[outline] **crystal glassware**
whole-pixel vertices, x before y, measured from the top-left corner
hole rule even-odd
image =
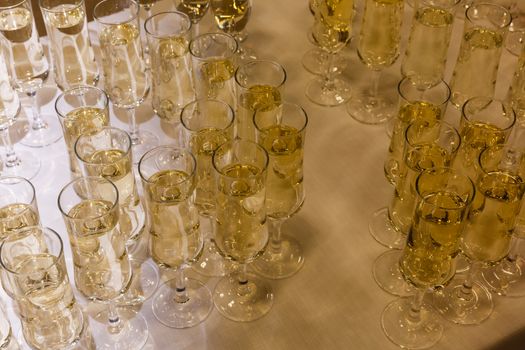
[[[284,102],[280,108],[269,111],[256,111],[254,115],[254,122],[257,142],[267,151],[269,158],[268,168],[273,170],[267,173],[266,194],[266,212],[272,228],[269,244],[265,251],[252,265],[259,274],[270,279],[279,279],[289,277],[296,273],[304,265],[304,256],[300,244],[293,237],[282,233],[282,224],[288,219],[299,211],[305,201],[305,193],[303,179],[303,164],[306,129],[308,122],[307,112],[300,106],[289,102]]]
[[[268,156],[264,148],[251,141],[239,139],[235,139],[220,146],[213,154],[212,161],[215,172],[216,182],[215,242],[220,253],[226,257],[240,264],[239,270],[220,279],[216,285],[213,294],[214,303],[217,309],[222,315],[231,320],[243,322],[254,320],[266,315],[271,309],[273,302],[273,293],[269,284],[255,275],[247,272],[247,264],[253,262],[264,250],[268,243],[267,221],[265,204],[266,190],[266,178],[268,166]]]
[[[178,328],[185,328],[194,326],[203,321],[210,313],[213,305],[210,291],[204,284],[195,279],[186,278],[184,274],[184,268],[191,262],[197,259],[203,248],[203,240],[200,233],[198,208],[194,205],[194,193],[196,185],[196,160],[190,152],[167,146],[160,146],[146,153],[141,159],[139,165],[139,172],[142,180],[148,211],[148,217],[150,224],[150,253],[154,261],[162,268],[175,270],[176,277],[168,281],[161,286],[152,301],[153,313],[160,322],[169,327]]]
[[[192,39],[199,35],[198,24],[203,17],[206,13],[208,9],[210,4],[210,0],[180,0],[177,5],[177,10],[186,14],[190,18],[192,25]]]

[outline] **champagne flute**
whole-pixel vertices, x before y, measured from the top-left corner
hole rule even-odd
[[[89,38],[85,5],[84,0],[40,0],[40,7],[44,20],[50,44],[50,48],[53,64],[55,81],[57,85],[62,91],[78,85],[96,85],[99,79],[99,73]]]
[[[273,294],[270,287],[265,281],[246,271],[247,264],[254,261],[264,250],[268,242],[268,234],[266,224],[265,198],[266,194],[266,177],[268,166],[268,156],[266,151],[256,143],[247,140],[235,139],[220,146],[213,154],[212,161],[216,177],[216,204],[215,227],[216,231],[215,242],[221,254],[241,265],[240,270],[220,279],[215,288],[213,295],[214,304],[222,315],[231,320],[243,322],[255,320],[267,314],[273,305]]]
[[[125,109],[129,118],[129,132],[133,147],[134,162],[137,162],[144,153],[158,144],[158,139],[153,133],[139,129],[136,121],[135,110],[146,99],[150,88],[145,65],[143,59],[138,16],[139,6],[134,0],[103,0],[94,7],[94,17],[100,27],[99,38],[101,49],[103,70],[105,81],[105,90],[116,107]]]
[[[37,98],[37,93],[49,76],[49,66],[39,39],[33,18],[30,0],[12,1],[0,3],[0,35],[3,41],[2,47],[3,55],[6,60],[12,84],[17,90],[24,93],[31,98],[32,106],[32,121],[27,129],[27,134],[20,142],[25,145],[32,147],[42,147],[58,141],[62,136],[58,121],[54,116],[41,114]]]
[[[399,50],[404,4],[404,0],[366,0],[357,50],[360,60],[373,72],[371,88],[361,91],[354,95],[347,105],[347,112],[358,122],[366,124],[377,124],[385,122],[394,115],[394,103],[385,95],[379,93],[380,76],[383,69],[392,65],[400,54]]]
[[[399,264],[403,277],[418,290],[412,299],[400,298],[390,303],[384,310],[381,316],[381,325],[387,337],[396,344],[404,348],[421,349],[429,347],[438,342],[441,337],[444,328],[432,307],[423,301],[426,290],[443,285],[454,276],[454,259],[458,252],[459,238],[464,228],[467,214],[475,192],[473,182],[466,176],[462,175],[450,168],[438,168],[421,173],[416,180],[417,203],[414,214],[408,239]]]
[[[213,223],[215,208],[214,190],[216,186],[212,164],[212,154],[220,145],[234,138],[234,111],[229,105],[222,101],[210,99],[201,99],[189,103],[183,110],[181,114],[181,121],[187,146],[195,157],[197,162],[195,204],[198,208],[200,216],[210,222],[210,230],[204,233],[204,248],[201,256],[193,268],[204,275],[213,277],[224,276],[230,268],[228,262],[218,252],[214,242]],[[201,224],[201,231],[206,230]]]
[[[15,151],[9,132],[9,128],[15,121],[19,114],[21,105],[19,98],[10,85],[7,69],[3,55],[0,55],[0,138],[5,148],[5,156],[3,168],[0,168],[2,175],[18,175],[31,180],[39,172],[40,166],[40,162],[31,152],[23,151]]]
[[[525,46],[520,54],[515,72],[514,73],[510,88],[509,89],[507,97],[507,101],[511,104],[516,114],[517,123],[520,127],[525,124]]]
[[[191,153],[168,146],[160,146],[146,153],[141,159],[139,165],[139,171],[144,189],[150,224],[150,252],[153,259],[159,266],[168,269],[175,269],[176,277],[163,284],[159,289],[152,302],[153,313],[160,322],[169,327],[178,328],[185,328],[194,326],[203,321],[210,313],[213,305],[210,290],[198,280],[184,277],[184,267],[197,259],[203,248],[203,242],[199,227],[199,218],[198,211],[194,203],[194,194],[196,182],[196,161]]]
[[[125,319],[120,316],[115,304],[122,295],[126,293],[132,280],[133,271],[126,246],[127,236],[120,231],[119,224],[119,194],[116,186],[108,180],[98,177],[81,177],[73,180],[62,189],[58,197],[58,206],[66,226],[73,255],[75,282],[78,291],[91,300],[108,303],[107,312],[102,312],[109,322],[105,330],[94,329],[98,347],[108,349],[142,349],[148,338],[148,328],[145,319],[139,314],[133,314],[131,319]]]
[[[262,276],[272,279],[280,279],[292,276],[304,265],[304,257],[300,244],[293,238],[281,232],[283,222],[298,212],[304,203],[305,195],[303,180],[303,165],[304,145],[308,120],[306,112],[303,108],[295,104],[284,102],[280,108],[272,111],[256,111],[253,119],[256,130],[256,140],[267,151],[269,158],[269,171],[267,175],[266,192],[266,212],[272,229],[269,245],[265,251],[252,265]]]
[[[306,88],[306,96],[313,102],[319,105],[326,106],[334,106],[347,102],[351,95],[351,89],[348,81],[341,77],[335,77],[337,71],[334,67],[336,55],[339,52],[350,42],[352,35],[352,20],[354,13],[353,4],[353,0],[345,0],[338,2],[334,2],[326,0],[320,0],[318,10],[315,17],[315,22],[312,30],[314,39],[319,46],[328,53],[328,62],[322,76],[316,78],[309,82]]]
[[[208,9],[210,4],[210,0],[180,0],[177,6],[177,10],[185,14],[190,18],[192,25],[192,39],[199,35],[198,28],[198,24],[203,17],[206,13]]]

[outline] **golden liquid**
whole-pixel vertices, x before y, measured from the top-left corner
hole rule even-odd
[[[520,209],[524,188],[523,179],[504,172],[491,172],[482,176],[476,183],[476,194],[469,213],[467,226],[461,240],[463,253],[472,260],[488,263],[495,263],[501,260],[508,254],[515,221]]]
[[[150,253],[153,259],[159,266],[169,268],[179,268],[185,263],[195,260],[201,252],[203,242],[199,230],[199,218],[197,208],[192,204],[193,182],[189,179],[190,175],[181,171],[167,170],[158,172],[150,177],[145,188],[150,227]]]
[[[282,98],[280,90],[275,87],[267,85],[254,85],[246,89],[242,89],[239,97],[236,114],[237,126],[237,135],[241,138],[245,138],[251,140],[255,140],[255,129],[253,123],[253,115],[255,111],[260,111],[267,112],[272,111],[282,105]]]
[[[135,107],[141,104],[149,92],[148,79],[146,72],[146,68],[142,56],[142,51],[138,27],[129,23],[125,24],[105,27],[99,35],[101,50],[104,76],[105,80],[105,89],[113,103],[120,108],[128,108]]]
[[[400,268],[404,277],[411,283],[419,288],[425,288],[443,285],[453,276],[455,268],[454,259],[458,252],[459,241],[464,225],[463,220],[467,205],[464,200],[455,193],[447,192],[437,192],[426,197],[416,208],[413,222],[408,235],[407,243],[400,261]]]
[[[215,194],[216,183],[213,172],[212,165],[212,156],[214,151],[222,144],[232,139],[231,130],[223,130],[215,128],[206,128],[192,134],[190,140],[190,147],[192,154],[196,157],[197,165],[197,179],[195,205],[198,207],[200,212],[205,215],[209,215],[215,206]]]
[[[353,7],[353,0],[328,0],[320,2],[317,9],[318,15],[313,27],[313,36],[318,45],[328,51],[335,52],[340,51],[350,41],[352,34],[352,20],[354,12]]]
[[[473,28],[465,33],[462,42],[459,55],[450,84],[452,92],[451,102],[458,107],[463,105],[466,100],[474,96],[493,96],[499,63],[504,41],[503,34],[480,28]]]
[[[104,109],[93,107],[80,107],[69,112],[63,120],[64,138],[68,151],[71,171],[74,176],[80,176],[81,173],[76,156],[74,152],[74,144],[80,135],[96,131],[105,126],[109,126],[109,116]]]
[[[39,221],[39,214],[35,211],[31,205],[19,203],[14,203],[6,206],[0,207],[0,241],[7,237],[10,233],[25,227],[38,225]]]
[[[217,99],[226,102],[231,106],[235,106],[235,87],[234,74],[236,67],[232,59],[214,58],[210,58],[199,64],[195,72],[195,81],[197,90],[199,97],[213,99]]]
[[[516,114],[517,123],[521,124],[525,123],[525,51],[523,51],[519,58],[517,67],[513,77],[512,83],[509,92],[509,98]]]
[[[29,40],[32,34],[32,18],[31,13],[28,9],[21,7],[0,11],[0,32],[4,38],[13,43],[23,43]]]
[[[423,143],[411,148],[407,153],[400,170],[400,175],[395,187],[394,196],[389,207],[389,217],[392,221],[395,227],[404,234],[408,233],[413,217],[414,208],[416,204],[415,182],[418,175],[425,170],[436,168],[449,166],[452,159],[452,155],[441,147],[435,144]]]
[[[443,77],[454,17],[453,13],[443,9],[429,7],[418,9],[415,15],[403,63],[401,68],[403,76],[408,76],[413,81],[420,86],[432,86],[438,83]]]
[[[80,84],[87,85],[94,85],[98,82],[99,76],[94,54],[90,44],[85,12],[81,6],[67,4],[57,6],[49,11],[43,11],[53,59],[55,71],[55,79],[58,86],[62,90],[73,87]]]
[[[267,215],[272,218],[285,218],[295,213],[299,208],[304,200],[303,171],[303,137],[296,128],[283,125],[274,125],[259,132],[259,142],[264,149],[268,152],[269,160],[266,189],[266,205]]]
[[[186,14],[190,19],[193,23],[197,23],[205,14],[208,9],[210,1],[208,0],[182,0],[177,6],[177,10]]]
[[[211,0],[211,6],[217,26],[221,30],[228,33],[237,33],[242,31],[245,27],[249,19],[251,12],[251,7],[250,0]]]
[[[76,307],[74,295],[68,279],[65,267],[55,256],[45,253],[23,256],[14,269],[19,275],[16,279],[17,293],[17,302],[19,307],[25,339],[36,348],[45,349],[55,349],[62,348],[70,344],[79,337],[83,324],[80,308]]]
[[[169,122],[179,122],[182,108],[188,103],[194,100],[195,96],[194,88],[191,76],[191,66],[187,39],[183,37],[175,37],[160,40],[150,44],[150,50],[152,77],[152,89],[153,95],[152,100],[153,108],[156,114],[162,119]]]
[[[126,237],[121,233],[117,224],[119,219],[118,210],[114,209],[111,202],[100,200],[85,200],[76,205],[69,211],[68,216],[77,220],[67,220],[66,225],[69,235],[73,256],[75,275],[75,281],[77,289],[88,298],[101,301],[112,300],[128,289],[131,280],[132,272],[126,248]]]
[[[358,45],[358,55],[362,62],[372,69],[378,70],[393,64],[399,55],[399,48],[404,5],[404,0],[366,0],[364,14],[360,34],[360,39]]]
[[[216,194],[216,233],[215,242],[222,255],[241,263],[246,263],[251,261],[262,252],[268,241],[268,233],[266,229],[265,190],[261,170],[251,165],[239,164],[234,164],[221,169],[221,174],[225,175],[218,178],[218,190]]]

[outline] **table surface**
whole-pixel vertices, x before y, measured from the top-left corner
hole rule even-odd
[[[151,312],[151,304],[148,300],[139,311],[148,319],[150,335],[146,348],[153,349],[398,349],[383,335],[379,318],[384,307],[395,298],[379,289],[372,276],[373,260],[386,249],[374,241],[368,231],[368,222],[373,212],[388,203],[393,190],[384,177],[382,168],[389,141],[384,125],[372,126],[357,123],[347,114],[344,106],[329,108],[313,105],[304,95],[305,86],[314,76],[306,72],[301,65],[302,55],[311,47],[306,34],[313,21],[306,0],[285,1],[275,0],[262,1],[254,0],[252,14],[248,27],[249,35],[245,45],[254,49],[261,58],[275,59],[283,65],[288,75],[285,91],[285,99],[301,104],[309,115],[306,143],[304,169],[307,198],[302,210],[284,225],[285,231],[300,241],[306,258],[304,268],[291,278],[271,282],[275,296],[273,308],[265,317],[247,324],[228,321],[214,309],[204,322],[190,329],[177,330],[166,327],[157,321]],[[478,326],[460,326],[444,321],[445,329],[443,337],[434,349],[500,349],[523,348],[525,341],[525,299],[495,297],[495,311],[488,320]],[[35,184],[42,223],[56,230],[67,240],[67,234],[56,203],[59,190],[70,180],[64,140],[55,144],[33,151],[43,161],[40,173],[31,181]],[[148,100],[138,111],[140,127],[156,132],[165,144],[176,143],[174,126],[161,123],[153,113]],[[357,58],[354,41],[344,51],[349,63],[343,73],[356,89],[369,83],[370,73]],[[497,96],[501,98],[505,95],[518,59],[504,50],[497,87]],[[400,58],[396,63],[382,74],[381,92],[395,94],[395,86],[400,77]],[[45,110],[53,113],[53,102],[60,91],[49,81],[39,94],[39,100]],[[448,78],[455,62],[463,20],[457,17],[447,70]],[[126,128],[125,119],[112,113],[111,124]],[[404,28],[406,34],[411,21],[412,9],[406,5]],[[212,27],[212,18],[208,13],[201,24],[201,32]],[[193,274],[212,289],[217,281]],[[450,107],[446,118],[457,121],[459,113]],[[354,25],[354,37],[359,31],[359,18],[357,14]],[[6,304],[11,305],[5,294],[0,294]],[[362,10],[362,2],[357,2],[358,15]],[[405,33],[402,48],[406,41]]]

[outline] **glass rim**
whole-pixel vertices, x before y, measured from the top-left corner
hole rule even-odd
[[[29,6],[28,10],[32,13],[32,8],[30,0],[21,0],[17,2],[16,2],[11,5],[5,6],[0,5],[0,8],[5,10],[6,9],[12,9],[18,7],[23,4],[25,3],[29,4]]]
[[[104,163],[98,163],[85,160],[84,157],[80,156],[77,150],[77,146],[82,138],[89,137],[99,134],[104,131],[115,131],[122,134],[128,142],[128,146],[125,152],[117,159],[107,164],[112,164],[117,162],[125,158],[131,154],[132,144],[131,138],[127,132],[122,129],[112,126],[104,126],[99,128],[92,132],[79,135],[79,136],[74,143],[73,148],[76,156],[80,161],[89,165],[104,165]]]
[[[184,128],[186,130],[193,133],[202,130],[202,128],[198,129],[191,128],[187,125],[187,121],[184,117],[185,112],[188,107],[198,104],[202,102],[210,102],[223,105],[229,111],[228,115],[232,116],[227,124],[227,125],[218,130],[226,130],[234,124],[235,120],[235,112],[233,108],[227,103],[221,100],[216,99],[200,98],[202,99],[197,99],[185,105],[182,109],[180,114],[180,118],[181,124]]]
[[[64,0],[61,1],[60,5],[74,5],[74,7],[65,9],[61,9],[59,10],[54,8],[50,8],[42,4],[47,0],[39,0],[38,3],[41,10],[46,12],[49,13],[62,13],[66,11],[71,11],[83,6],[84,2],[84,0],[69,0],[69,4],[68,2],[64,2]],[[86,20],[86,15],[84,12],[84,20]],[[44,19],[45,21],[45,16]]]
[[[65,90],[61,92],[59,96],[56,98],[54,106],[56,111],[57,115],[63,119],[65,119],[68,113],[73,110],[78,108],[85,107],[93,107],[91,106],[85,106],[85,105],[72,109],[66,113],[60,112],[58,106],[59,102],[63,100],[67,96],[75,96],[75,94],[70,94],[77,90],[92,90],[96,91],[101,94],[104,98],[104,109],[107,109],[109,106],[109,98],[106,92],[100,88],[95,86],[90,85],[86,85],[80,84],[82,85],[76,85]]]
[[[188,178],[185,179],[172,185],[178,185],[192,180],[196,173],[197,166],[197,162],[195,156],[189,151],[183,148],[179,148],[174,146],[166,145],[162,145],[149,150],[143,155],[139,161],[137,168],[140,178],[146,183],[151,185],[155,183],[149,179],[152,177],[150,175],[147,179],[142,170],[142,164],[147,159],[145,158],[156,155],[154,154],[163,150],[175,151],[186,156],[186,155],[190,157],[192,164],[191,171],[189,174]],[[157,172],[161,170],[159,169]]]
[[[201,60],[207,59],[207,57],[203,57],[195,54],[194,51],[194,47],[193,49],[194,43],[195,43],[205,37],[215,37],[215,36],[227,38],[233,44],[234,48],[233,52],[231,52],[231,54],[227,56],[228,58],[233,56],[237,53],[239,46],[239,45],[236,39],[231,35],[227,33],[217,32],[212,32],[208,33],[204,33],[197,36],[191,39],[189,45],[188,44],[190,55],[195,58]]]
[[[511,129],[515,124],[517,120],[515,112],[511,105],[507,104],[505,101],[486,96],[475,96],[470,98],[465,101],[461,108],[461,119],[465,121],[470,124],[473,122],[472,117],[466,112],[466,108],[468,104],[475,100],[485,99],[487,102],[486,106],[494,102],[500,103],[503,108],[509,110],[511,116],[512,114],[512,119],[511,124],[507,126],[502,128],[497,127],[502,131],[505,132]],[[496,126],[491,122],[490,125]],[[486,124],[488,123],[483,122]]]
[[[192,24],[189,16],[182,12],[178,11],[164,11],[152,15],[145,20],[143,25],[145,33],[150,36],[157,39],[176,37],[182,36],[186,34],[191,30]],[[152,32],[148,29],[148,25],[153,19],[162,15],[167,15],[167,14],[171,15],[175,14],[178,16],[182,17],[187,20],[188,24],[187,28],[180,33],[174,34],[164,34],[160,35]]]
[[[275,85],[271,85],[272,87],[277,88],[277,89],[282,87],[285,83],[287,79],[287,73],[283,66],[279,63],[275,61],[271,60],[266,60],[256,59],[258,60],[253,60],[245,63],[237,67],[234,74],[235,80],[238,85],[242,88],[247,89],[251,86],[247,86],[239,81],[238,75],[241,69],[250,66],[257,64],[268,64],[278,68],[283,74],[283,77],[281,82]]]
[[[484,147],[479,153],[477,160],[477,164],[485,176],[495,171],[491,169],[489,171],[484,164],[483,159],[489,151],[500,151],[518,149],[507,144],[495,144],[497,145],[488,146]],[[513,177],[517,177],[521,178],[520,173],[515,173],[508,171],[504,173]],[[507,185],[518,186],[525,186],[525,181],[517,183],[507,183]],[[525,156],[525,153],[519,152],[524,156]],[[501,158],[498,162],[500,165]]]
[[[61,199],[64,194],[66,190],[73,186],[77,183],[80,182],[92,181],[103,182],[110,184],[114,190],[115,194],[115,198],[111,205],[110,212],[119,207],[119,197],[120,195],[116,186],[113,182],[101,176],[82,176],[74,179],[69,182],[60,190],[57,200],[58,207],[63,216],[72,221],[78,221],[88,219],[92,219],[101,218],[109,214],[105,213],[100,215],[96,215],[88,217],[76,218],[71,216],[64,211],[64,207],[61,203]]]
[[[435,0],[422,0],[422,3],[420,3],[420,8],[424,8],[433,7],[446,10],[452,9],[462,1],[463,0],[450,0],[449,4],[442,5],[440,4],[434,4]]]
[[[16,231],[11,235],[2,240],[0,247],[0,266],[10,273],[14,275],[25,275],[29,273],[21,273],[13,270],[4,263],[3,254],[1,254],[4,249],[5,244],[12,240],[17,240],[24,237],[24,233],[28,232],[29,233],[37,230],[44,234],[44,231],[50,232],[52,236],[58,237],[59,246],[59,250],[58,254],[50,254],[53,256],[58,258],[51,265],[46,267],[45,270],[46,270],[61,263],[61,260],[64,256],[64,244],[62,239],[58,233],[54,229],[40,225],[35,225],[31,226],[27,226]]]
[[[420,101],[421,100],[425,102],[429,102],[428,99],[421,98],[416,100],[407,98],[406,93],[403,92],[402,88],[405,82],[417,89],[417,84],[413,83],[412,79],[408,76],[404,76],[397,85],[397,90],[399,95],[403,100],[409,102],[407,103],[412,103],[416,101]],[[438,104],[435,104],[439,107],[444,106],[450,101],[452,94],[451,88],[448,83],[441,78],[438,82],[431,87],[421,91],[427,91],[435,88],[439,85],[443,85],[446,89],[446,93],[445,100]]]
[[[452,154],[456,153],[459,149],[462,143],[462,139],[460,134],[456,127],[450,123],[446,121],[442,120],[436,120],[432,126],[438,124],[441,126],[445,126],[454,131],[458,141],[457,144],[452,151]],[[413,142],[409,137],[409,130],[419,125],[423,125],[427,122],[420,120],[416,120],[409,124],[406,128],[404,134],[405,138],[404,139],[406,143],[412,147],[415,147],[421,144],[421,142]],[[441,134],[441,129],[440,132]]]
[[[296,135],[302,133],[306,128],[309,122],[308,114],[307,113],[305,109],[300,105],[292,102],[285,101],[284,100],[278,108],[280,108],[286,105],[288,106],[292,106],[298,110],[302,112],[299,113],[304,117],[304,122],[301,127],[301,128],[297,130],[297,131],[290,135],[284,137]],[[259,112],[260,113],[267,113],[260,110],[255,110],[253,113],[253,118],[252,116],[254,127],[255,125],[256,130],[262,133],[265,133],[265,131],[259,127],[258,123],[256,122],[256,118]],[[281,123],[278,125],[288,125],[285,123]]]
[[[249,179],[253,179],[262,176],[260,175],[267,171],[269,163],[269,156],[267,151],[262,146],[255,142],[250,140],[244,139],[233,139],[222,144],[213,152],[212,159],[212,163],[213,169],[222,176],[233,179],[236,178],[225,174],[222,170],[217,167],[216,160],[216,155],[219,154],[219,150],[232,145],[240,143],[245,143],[250,144],[255,146],[255,148],[260,150],[264,155],[264,163],[261,170],[261,173],[245,176]]]
[[[29,186],[31,190],[31,200],[27,203],[23,203],[26,204],[31,204],[36,203],[36,190],[33,184],[27,179],[23,177],[11,175],[7,175],[5,176],[0,176],[0,187],[3,183],[5,185],[4,180],[10,179],[15,180],[15,179],[20,180],[16,183],[24,182],[23,183],[29,184]],[[25,212],[26,210],[22,211]],[[19,215],[18,213],[17,216]]]
[[[127,0],[128,2],[136,7],[136,11],[130,11],[132,16],[124,20],[118,21],[112,21],[108,22],[103,20],[104,17],[107,17],[107,15],[101,16],[97,15],[97,9],[99,9],[105,4],[113,2],[118,3],[113,0],[102,0],[95,5],[93,9],[93,19],[98,22],[104,25],[109,26],[120,25],[131,22],[138,19],[140,7],[137,1],[133,0]],[[123,8],[122,11],[127,8]]]
[[[491,21],[492,24],[499,29],[503,29],[508,27],[512,21],[512,16],[510,12],[504,7],[500,5],[492,3],[484,2],[475,2],[465,10],[465,19],[472,23],[477,19],[472,18],[471,11],[474,11],[474,9],[480,7],[484,7],[496,9],[496,8],[502,12],[500,13],[507,15],[506,21],[502,25],[498,25]]]

